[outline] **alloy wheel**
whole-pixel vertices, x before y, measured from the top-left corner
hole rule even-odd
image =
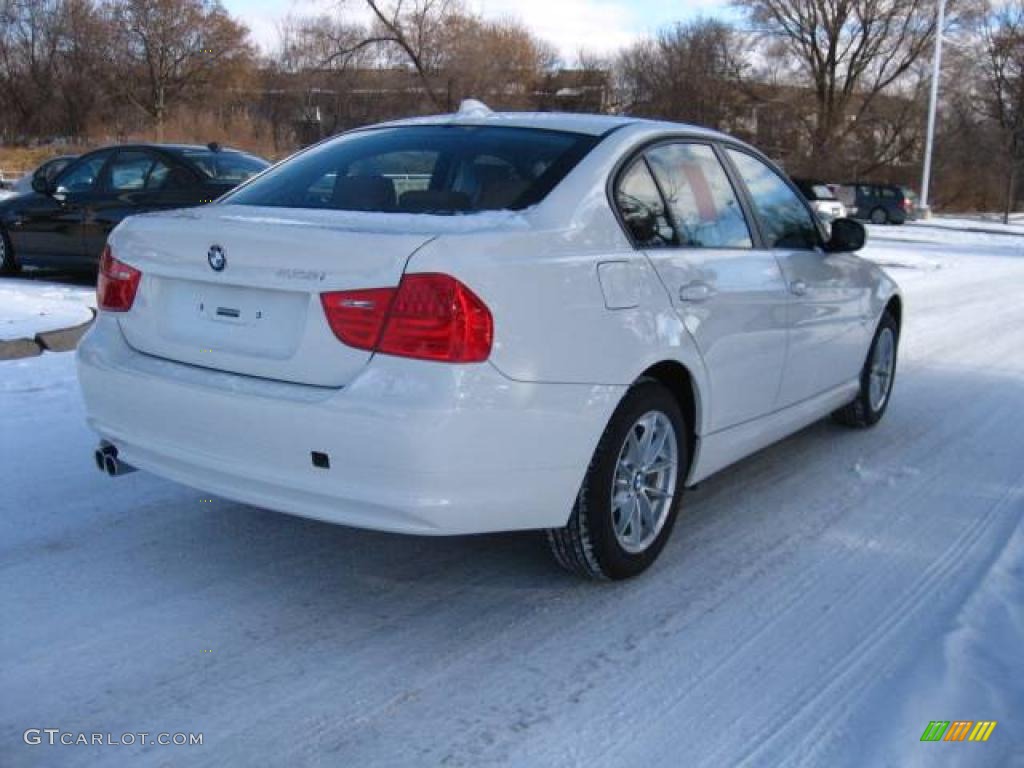
[[[895,337],[892,329],[887,327],[882,329],[877,339],[869,370],[869,400],[872,410],[877,411],[882,409],[890,393],[895,361]]]
[[[658,536],[669,514],[675,492],[679,460],[679,450],[675,430],[669,418],[660,411],[649,411],[636,420],[627,433],[619,453],[614,475],[611,502],[613,529],[617,542],[627,553],[638,554],[647,549]]]

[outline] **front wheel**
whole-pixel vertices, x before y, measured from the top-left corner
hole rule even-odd
[[[855,400],[833,414],[837,421],[848,426],[863,428],[872,426],[880,421],[888,406],[894,384],[899,336],[899,326],[891,313],[887,311],[883,314],[861,373],[859,392]]]
[[[20,266],[15,259],[14,253],[9,239],[4,229],[0,228],[0,274],[12,274],[19,271]]]
[[[661,552],[672,530],[678,512],[688,460],[687,428],[679,403],[665,387],[653,380],[641,380],[629,390],[616,410],[595,451],[567,525],[547,532],[548,541],[556,560],[568,570],[594,579],[623,579],[639,574],[651,565]]]

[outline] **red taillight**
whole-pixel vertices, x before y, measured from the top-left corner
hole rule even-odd
[[[112,254],[111,248],[108,244],[104,249],[100,262],[99,273],[97,285],[97,299],[99,308],[108,311],[120,312],[129,310],[132,306],[142,275],[140,271],[116,259]]]
[[[321,300],[329,325],[338,339],[349,346],[370,350],[375,349],[394,292],[392,288],[345,291],[321,294]]]
[[[321,298],[330,327],[339,340],[351,346],[397,356],[454,363],[482,362],[489,357],[493,336],[493,320],[489,310],[479,297],[458,280],[448,275],[426,273],[404,275],[397,289],[373,289],[326,293]]]

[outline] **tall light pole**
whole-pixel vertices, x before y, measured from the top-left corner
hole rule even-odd
[[[926,143],[921,186],[921,207],[927,214],[929,210],[929,191],[938,95],[940,75],[945,11],[945,0],[938,0],[938,17],[935,38],[932,79],[930,86],[930,95],[926,139]]]

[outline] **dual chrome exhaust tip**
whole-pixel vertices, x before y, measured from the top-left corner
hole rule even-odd
[[[117,448],[112,444],[106,441],[101,441],[99,446],[94,452],[94,460],[98,470],[105,473],[111,477],[121,476],[136,471],[135,467],[119,459]]]

